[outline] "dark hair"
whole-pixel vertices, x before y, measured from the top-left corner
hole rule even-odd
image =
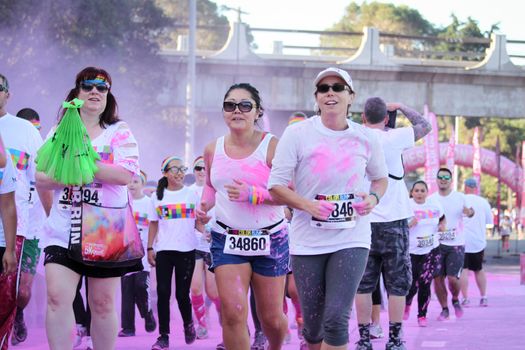
[[[451,170],[445,167],[442,167],[441,169],[440,167],[436,175],[443,171],[443,172],[447,172],[451,175],[449,176],[452,176],[452,174]]]
[[[364,108],[364,115],[367,121],[371,124],[376,124],[384,121],[387,114],[387,109],[386,104],[382,98],[378,97],[371,97],[366,100]]]
[[[66,98],[66,101],[70,101],[79,96],[78,95],[80,90],[80,83],[85,80],[90,80],[94,79],[101,74],[110,85],[110,88],[107,93],[107,103],[105,109],[99,118],[99,125],[104,128],[108,125],[114,124],[120,120],[118,116],[118,106],[115,98],[111,91],[112,81],[111,77],[108,72],[101,68],[95,67],[86,67],[77,74],[75,81],[75,87],[70,90]],[[60,118],[64,116],[66,109],[61,109]]]
[[[8,80],[4,75],[0,73],[0,79],[3,81],[1,82],[3,86],[7,89],[8,92],[9,90],[9,84]]]
[[[225,95],[223,100],[226,100],[231,91],[238,89],[243,89],[249,92],[256,105],[255,107],[259,109],[258,119],[262,117],[264,113],[264,109],[262,106],[262,100],[257,89],[250,84],[248,83],[239,83],[231,86],[230,87],[227,91]]]
[[[156,193],[158,200],[162,200],[164,195],[164,191],[168,186],[168,180],[166,176],[163,176],[163,177],[159,179],[157,186]]]
[[[16,116],[23,119],[30,121],[35,120],[40,120],[39,114],[34,110],[30,108],[24,108],[17,112]]]

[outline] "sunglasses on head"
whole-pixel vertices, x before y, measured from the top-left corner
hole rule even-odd
[[[93,83],[81,82],[80,85],[81,90],[85,92],[91,92],[94,86],[98,92],[103,93],[107,92],[109,89],[106,83]]]
[[[437,179],[442,180],[450,180],[451,178],[451,176],[449,175],[437,175]]]
[[[203,166],[195,166],[194,169],[196,171],[204,171],[205,169],[205,167]]]
[[[250,101],[242,101],[238,103],[233,102],[229,101],[224,101],[223,104],[223,110],[226,112],[234,112],[236,108],[238,108],[240,112],[247,113],[245,112],[250,112],[254,107],[252,102]]]
[[[187,167],[183,166],[177,167],[179,166],[173,166],[165,170],[165,172],[176,173],[180,173],[185,174],[188,169]]]
[[[6,86],[0,85],[0,92],[5,92],[3,91],[8,92],[8,88]]]
[[[321,84],[317,86],[317,92],[321,93],[325,93],[329,91],[329,89],[332,89],[333,92],[341,92],[347,89],[350,90],[348,86],[343,84],[337,83],[336,83],[332,85],[326,84]]]

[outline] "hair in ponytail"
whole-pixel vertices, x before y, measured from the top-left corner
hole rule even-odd
[[[164,191],[168,186],[168,180],[166,176],[164,176],[160,179],[159,179],[156,191],[156,193],[158,200],[162,200],[164,195]]]

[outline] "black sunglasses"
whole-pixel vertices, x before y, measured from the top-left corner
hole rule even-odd
[[[331,88],[333,92],[341,92],[347,89],[350,91],[349,87],[346,85],[338,83],[336,83],[332,85],[325,84],[321,84],[317,86],[317,92],[321,93],[325,93],[329,91],[330,87]]]
[[[251,111],[254,107],[253,108],[253,103],[250,101],[242,101],[238,103],[228,101],[224,101],[223,104],[223,110],[226,112],[234,112],[236,108],[238,108],[240,112],[246,113]]]
[[[205,169],[205,167],[203,166],[195,166],[194,169],[196,171],[204,171]]]
[[[94,86],[98,92],[103,93],[107,92],[109,89],[107,85],[102,83],[96,84],[92,83],[88,83],[82,82],[80,85],[81,90],[85,92],[91,92]]]
[[[2,85],[0,85],[0,92],[5,92],[3,91],[8,92],[8,88]]]

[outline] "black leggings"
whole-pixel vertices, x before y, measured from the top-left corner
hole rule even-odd
[[[418,317],[426,317],[427,310],[431,294],[431,283],[433,278],[432,257],[430,253],[428,254],[420,255],[410,254],[412,266],[412,284],[406,299],[406,305],[411,305],[414,296],[418,292]]]
[[[91,313],[88,300],[88,278],[81,275],[78,283],[75,297],[73,303],[73,308],[76,324],[79,324],[85,327],[87,331],[87,335],[90,336],[91,317]],[[85,290],[86,300],[85,307],[83,301],[82,296],[80,291],[82,286],[82,279],[85,279]]]
[[[192,324],[192,307],[190,297],[190,288],[195,262],[195,250],[187,252],[171,251],[159,251],[156,255],[156,267],[157,289],[158,298],[157,302],[159,323],[159,334],[166,335],[170,333],[170,307],[169,303],[171,295],[171,286],[173,271],[175,269],[175,280],[176,298],[181,315],[185,326]]]
[[[328,345],[335,346],[342,346],[348,344],[349,338],[348,331],[349,327],[348,323],[350,312],[358,286],[365,269],[369,250],[364,248],[348,248],[331,253],[315,255],[292,255],[291,260],[304,320],[304,326],[303,333],[305,340],[312,344],[317,344],[323,341]]]

